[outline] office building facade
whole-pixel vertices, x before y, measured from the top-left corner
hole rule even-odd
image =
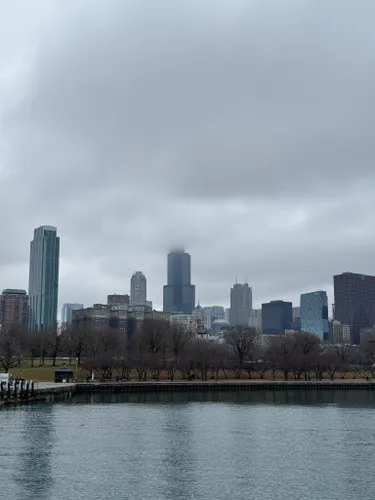
[[[62,328],[66,328],[70,326],[72,324],[73,318],[73,311],[81,309],[83,309],[83,304],[73,303],[64,303],[61,312],[61,324]]]
[[[31,242],[30,247],[29,288],[29,303],[28,326],[31,331],[44,330],[57,327],[58,288],[59,282],[59,271],[60,239],[57,235],[57,231],[56,227],[50,226],[42,226],[34,230],[34,238]]]
[[[195,286],[191,284],[191,256],[182,249],[172,251],[168,254],[167,269],[167,284],[163,288],[163,311],[171,313],[174,312],[179,312],[185,314],[192,314],[195,307]]]
[[[145,275],[141,271],[137,271],[131,276],[130,289],[130,297],[131,305],[146,305],[147,299],[147,281]]]
[[[217,320],[224,320],[225,318],[225,312],[224,307],[220,306],[210,306],[208,307],[204,307],[204,322],[205,328],[210,329],[211,329],[212,323]]]
[[[5,289],[0,296],[0,328],[18,328],[23,329],[27,327],[28,303],[28,297],[25,290],[15,289]]]
[[[231,289],[230,296],[230,314],[229,321],[231,326],[249,326],[249,322],[252,310],[252,289],[247,283],[241,284],[235,283]]]
[[[292,304],[291,302],[286,302],[278,300],[262,304],[262,324],[263,334],[267,336],[269,334],[274,335],[280,334],[285,332],[285,330],[289,330],[293,321]]]
[[[313,334],[319,337],[323,341],[328,341],[329,337],[328,306],[328,299],[326,291],[316,291],[314,292],[301,294],[300,321],[301,331]]]
[[[361,329],[371,327],[375,325],[375,276],[365,275],[355,273],[345,272],[346,273],[334,276],[334,297],[335,299],[334,318],[350,328],[351,343],[360,345],[360,333]]]
[[[262,333],[262,309],[253,309],[251,313],[249,323],[249,327],[250,327],[254,328],[257,332]]]

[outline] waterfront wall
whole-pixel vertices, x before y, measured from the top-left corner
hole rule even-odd
[[[53,402],[72,399],[75,394],[86,393],[159,393],[214,392],[221,392],[288,391],[298,391],[343,390],[366,390],[375,391],[375,380],[339,380],[331,381],[327,380],[319,381],[279,381],[245,380],[227,380],[223,381],[195,381],[159,382],[155,381],[139,382],[129,382],[97,383],[93,382],[83,383],[35,383],[33,393],[22,398],[11,396],[0,400],[0,404],[8,404],[38,402]]]
[[[180,392],[203,391],[256,391],[269,390],[273,391],[294,390],[317,390],[321,389],[336,390],[375,390],[375,382],[361,380],[319,381],[269,381],[253,380],[243,381],[231,380],[229,381],[211,381],[201,382],[197,381],[191,382],[186,381],[170,382],[136,382],[102,383],[91,383],[77,384],[77,393],[86,392],[96,393],[97,392]]]

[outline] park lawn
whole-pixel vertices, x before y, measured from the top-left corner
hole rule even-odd
[[[42,381],[54,381],[54,371],[57,366],[64,364],[64,361],[60,360],[56,360],[56,367],[52,366],[52,360],[45,360],[44,366],[39,366],[39,361],[34,361],[34,367],[32,367],[29,360],[23,360],[20,367],[10,369],[10,372],[14,378],[19,378],[23,377],[27,380]],[[72,368],[74,375],[75,373],[76,367],[75,363],[71,365],[67,362],[65,362],[66,366]],[[78,377],[83,379],[83,376],[80,377],[80,372]]]

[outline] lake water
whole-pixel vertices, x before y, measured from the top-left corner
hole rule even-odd
[[[262,391],[253,393],[92,395],[80,396],[69,402],[12,407],[0,409],[0,497],[9,500],[119,500],[123,499],[142,500],[354,500],[375,498],[374,460],[375,446],[375,391],[268,392]]]

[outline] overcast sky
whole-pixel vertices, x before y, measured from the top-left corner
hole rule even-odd
[[[302,292],[326,289],[332,302],[332,274],[348,271],[375,274],[375,114],[375,32],[373,28],[375,2],[371,0],[35,0],[0,0],[0,235],[0,288],[27,288],[29,248],[35,226],[56,225],[61,238],[60,305],[64,302],[104,302],[108,293],[128,293],[131,273],[142,269],[148,280],[148,297],[159,308],[162,303],[162,286],[166,281],[166,255],[170,246],[180,242],[192,256],[192,279],[201,305],[229,304],[229,290],[236,275],[241,282],[248,276],[255,304],[274,299],[292,300],[297,306]]]

